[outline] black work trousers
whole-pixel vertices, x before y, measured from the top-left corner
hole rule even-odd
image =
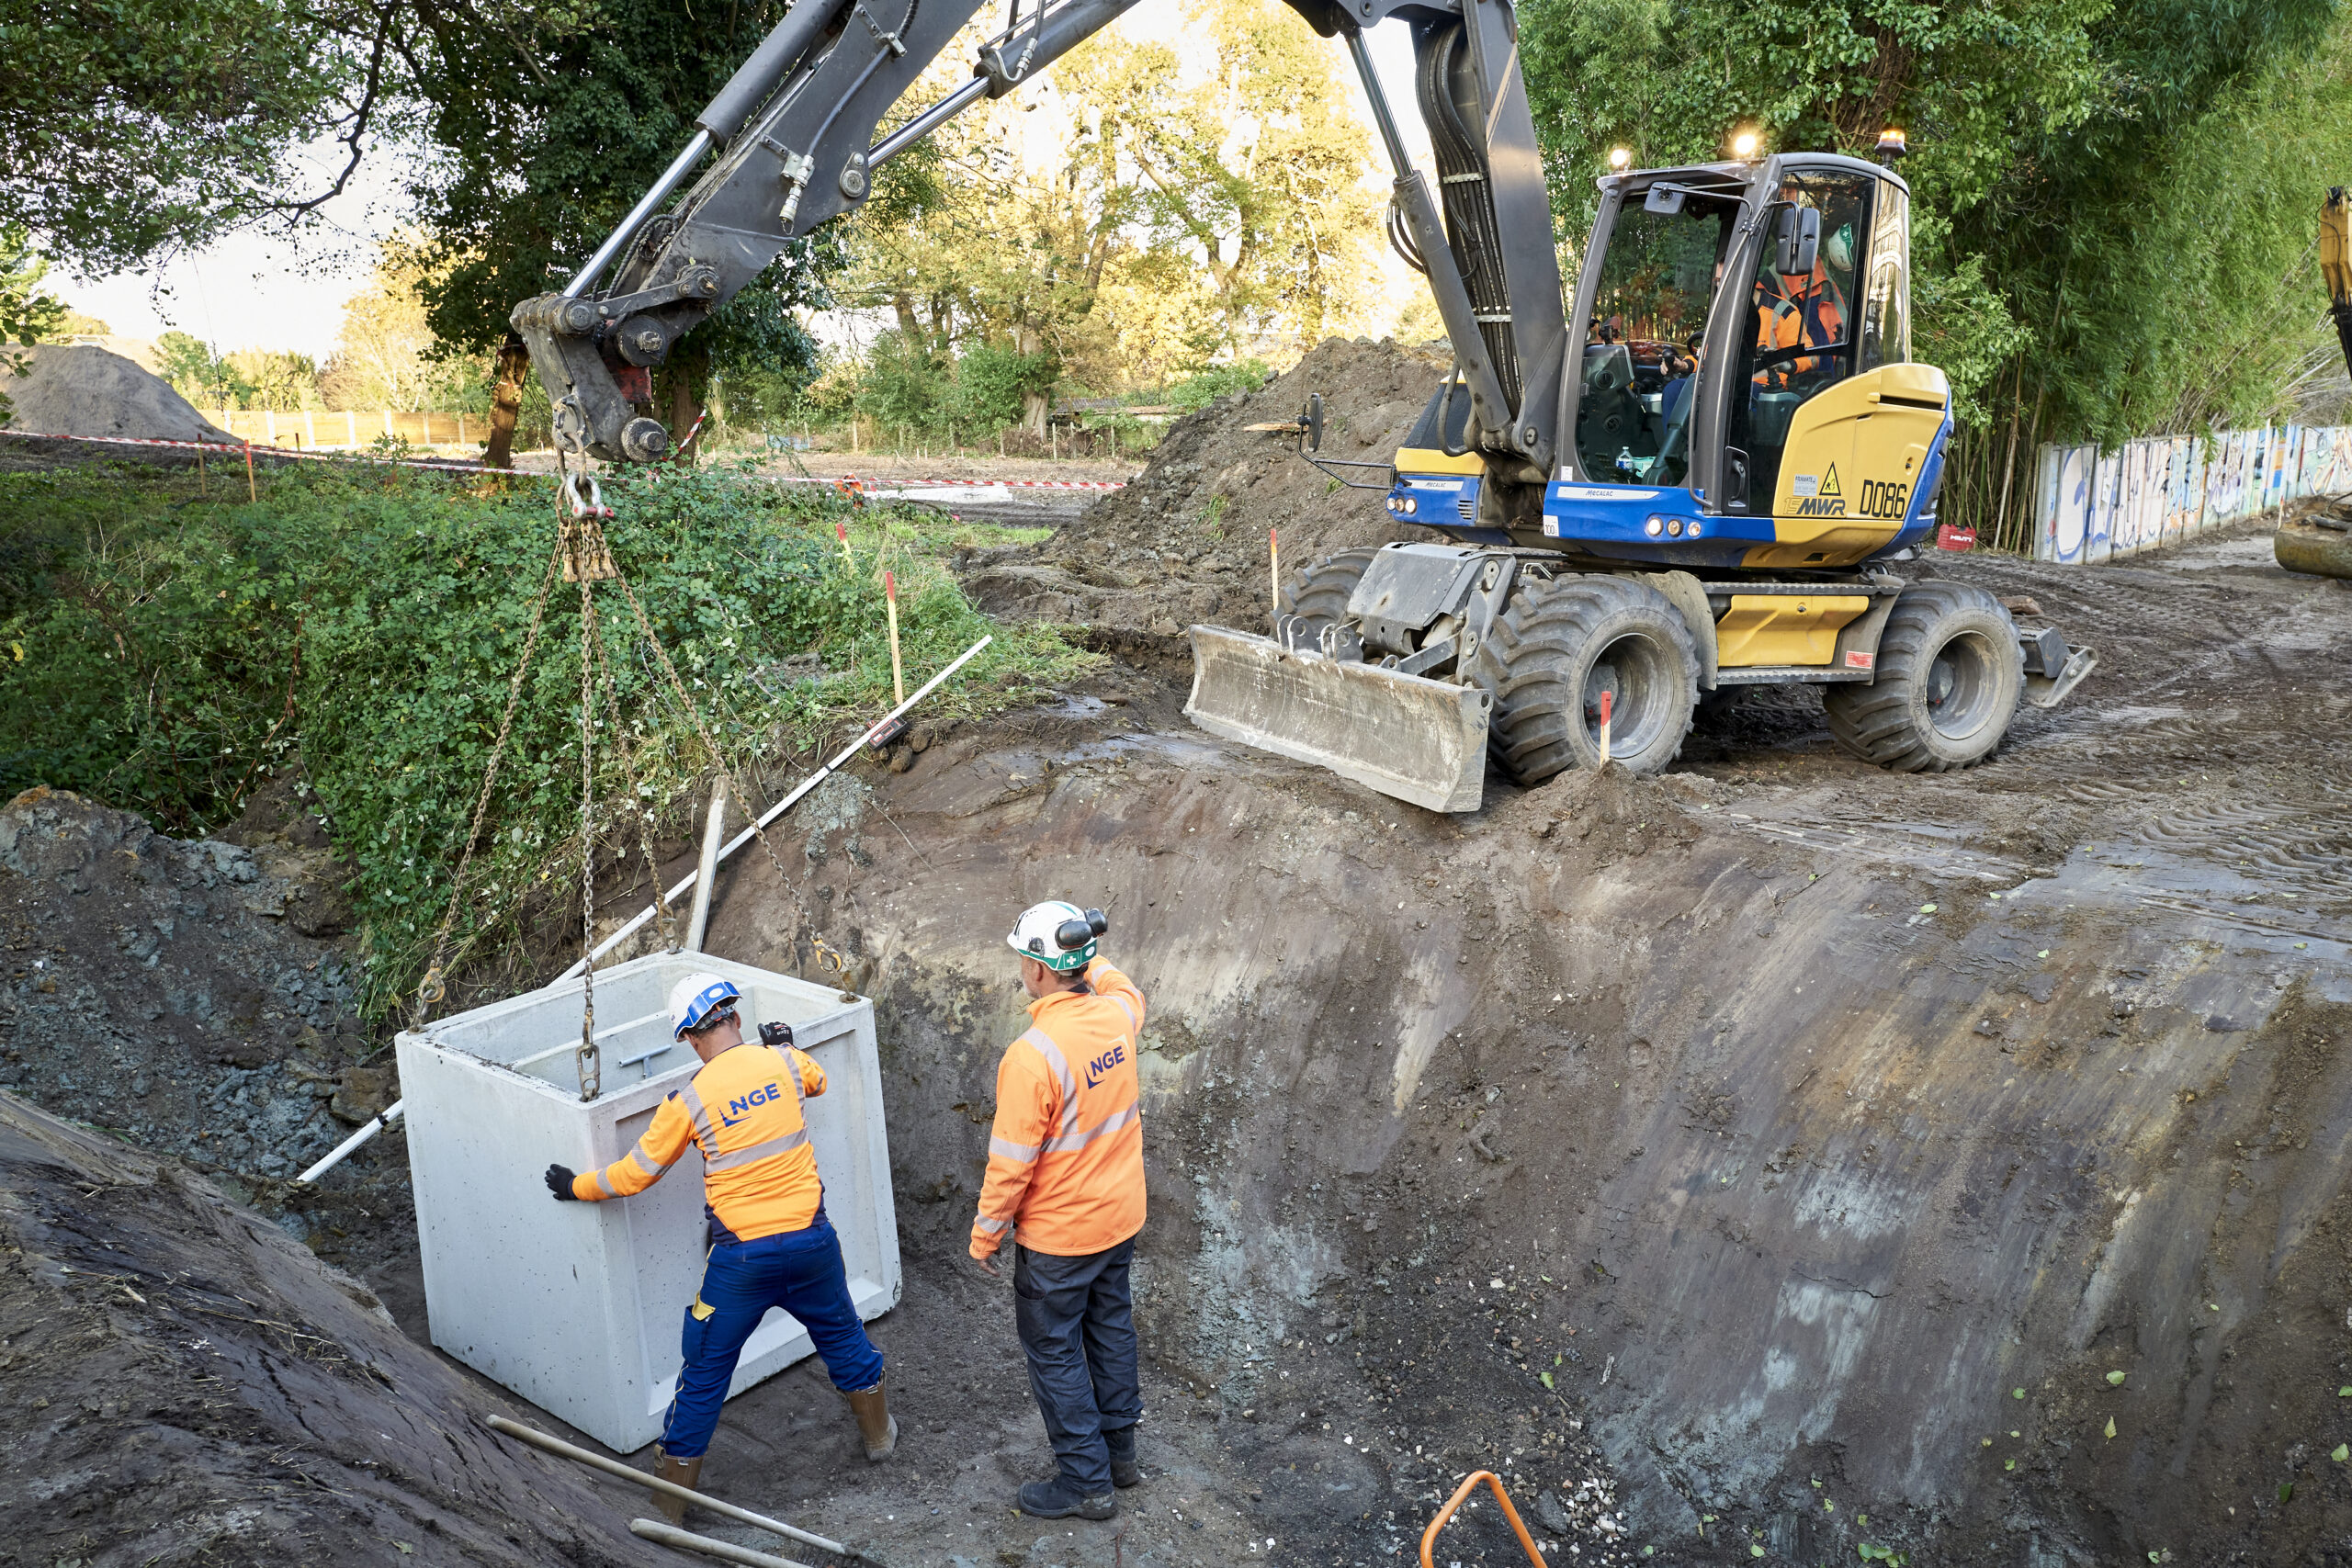
[[[1132,1453],[1132,1430],[1142,1416],[1136,1339],[1133,1325],[1130,1276],[1133,1239],[1106,1250],[1080,1257],[1058,1257],[1017,1246],[1013,1279],[1018,1328],[1035,1396],[1062,1479],[1083,1496],[1111,1493],[1110,1447]]]

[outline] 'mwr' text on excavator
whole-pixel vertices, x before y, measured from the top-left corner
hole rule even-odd
[[[1348,48],[1395,171],[1391,242],[1427,278],[1456,361],[1382,483],[1392,514],[1450,537],[1341,553],[1309,565],[1286,589],[1270,637],[1198,626],[1190,716],[1209,731],[1324,766],[1403,799],[1447,812],[1477,808],[1488,761],[1521,784],[1611,759],[1640,773],[1664,768],[1679,751],[1701,693],[1775,682],[1819,682],[1833,733],[1855,755],[1895,769],[1944,771],[1990,756],[2021,701],[2055,705],[2095,662],[2051,628],[2023,635],[1992,594],[1946,581],[1907,584],[1890,569],[1930,536],[1951,417],[1947,378],[1908,357],[1909,191],[1892,168],[1902,137],[1890,131],[1876,163],[1826,153],[1756,154],[1749,138],[1727,162],[1609,175],[1572,305],[1565,298],[1509,0],[1285,0],[1317,31]],[[658,460],[670,436],[650,415],[650,376],[679,339],[804,233],[865,200],[876,169],[975,101],[1010,93],[1137,0],[1072,0],[1034,6],[980,49],[970,80],[876,140],[881,118],[977,13],[977,0],[799,0],[697,119],[698,133],[565,290],[523,302],[512,317],[553,400],[558,444],[606,460]],[[1364,29],[1394,17],[1412,32],[1418,103],[1438,167],[1435,189],[1410,160],[1364,43]],[[1298,423],[1310,460],[1321,421],[1312,404]],[[715,153],[689,192],[664,212],[674,189]]]

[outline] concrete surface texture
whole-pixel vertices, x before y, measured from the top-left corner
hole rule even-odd
[[[871,1004],[831,988],[702,953],[657,953],[598,973],[595,988],[602,1074],[598,1098],[582,1100],[574,1055],[582,1023],[582,985],[576,979],[434,1021],[397,1041],[425,1295],[435,1346],[617,1451],[634,1451],[659,1437],[681,1361],[681,1320],[701,1280],[707,1241],[701,1155],[691,1149],[650,1190],[618,1201],[557,1205],[541,1179],[550,1162],[588,1173],[628,1156],[662,1102],[684,1087],[702,1065],[683,1043],[637,1066],[624,1061],[668,1043],[667,993],[677,979],[706,970],[733,980],[744,994],[746,1021],[784,1021],[827,1074],[827,1093],[807,1103],[808,1126],[860,1315],[871,1319],[898,1303],[901,1275]],[[790,1315],[773,1310],[748,1341],[729,1391],[734,1395],[814,1353],[809,1335]]]
[[[31,364],[29,376],[10,379],[3,389],[16,406],[11,429],[54,434],[227,443],[232,439],[209,423],[166,382],[131,360],[93,344],[57,344],[21,351]]]

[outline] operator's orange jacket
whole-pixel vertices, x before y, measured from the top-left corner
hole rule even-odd
[[[827,1085],[822,1068],[797,1047],[782,1051],[748,1042],[723,1052],[659,1107],[646,1132],[627,1156],[600,1170],[574,1177],[573,1195],[588,1201],[627,1196],[650,1188],[693,1143],[703,1152],[706,1206],[712,1242],[746,1241],[808,1227],[822,1203],[822,1187],[802,1109],[803,1098],[821,1096]]]
[[[1008,1048],[999,1066],[996,1107],[986,1179],[970,1240],[970,1256],[986,1260],[1012,1233],[1031,1251],[1063,1257],[1083,1256],[1112,1247],[1136,1235],[1146,1218],[1137,1052],[1145,997],[1125,976],[1098,956],[1083,972],[1088,990],[1056,993],[1030,1004],[1034,1026]]]

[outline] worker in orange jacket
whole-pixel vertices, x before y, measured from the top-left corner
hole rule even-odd
[[[834,1383],[851,1406],[870,1461],[888,1457],[899,1436],[883,1387],[884,1358],[865,1333],[851,1298],[839,1239],[823,1212],[823,1189],[803,1111],[805,1100],[824,1095],[827,1077],[817,1061],[794,1046],[788,1024],[763,1023],[757,1044],[743,1039],[737,986],[705,972],[680,980],[670,996],[674,1038],[687,1041],[704,1065],[685,1088],[667,1097],[630,1154],[598,1171],[579,1174],[552,1164],[544,1178],[557,1200],[597,1201],[627,1197],[650,1188],[693,1145],[701,1151],[709,1246],[704,1280],[684,1319],[681,1369],[656,1455],[656,1476],[689,1489],[695,1488],[743,1345],[771,1307],[781,1308],[806,1327]],[[665,1496],[661,1504],[673,1522],[683,1522],[685,1503]]]
[[[1142,1412],[1130,1278],[1134,1241],[1146,1218],[1137,1054],[1146,998],[1126,976],[1096,954],[1106,923],[1101,912],[1057,901],[1035,906],[1021,916],[1007,942],[1019,954],[1033,1026],[1008,1048],[1000,1065],[987,1175],[970,1239],[970,1255],[992,1275],[992,1257],[1009,1237],[1017,1240],[1013,1276],[1017,1325],[1036,1400],[1057,1460],[1057,1476],[1022,1486],[1017,1506],[1036,1517],[1108,1519],[1117,1512],[1114,1491],[1140,1482],[1135,1435]]]

